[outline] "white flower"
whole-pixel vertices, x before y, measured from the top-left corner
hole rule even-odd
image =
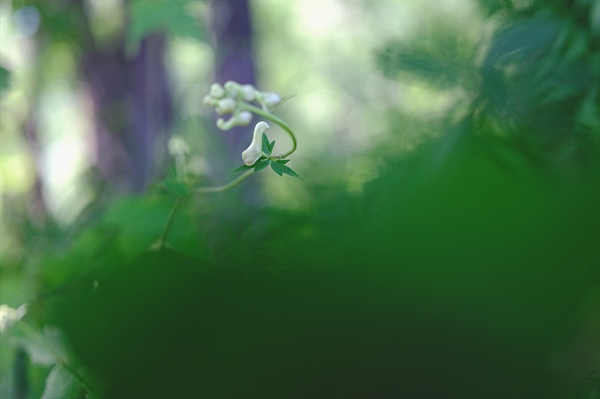
[[[26,313],[27,309],[26,308],[26,304],[24,304],[15,309],[3,304],[4,305],[0,305],[0,333],[6,330],[10,327],[17,321],[21,319]]]
[[[257,123],[254,129],[253,137],[252,141],[250,145],[247,149],[242,152],[242,158],[244,162],[247,166],[251,166],[255,164],[259,158],[263,155],[262,148],[262,136],[265,131],[269,126],[266,122],[262,121]]]

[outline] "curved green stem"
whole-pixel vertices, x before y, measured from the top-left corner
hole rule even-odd
[[[225,191],[234,187],[240,183],[254,173],[254,170],[248,170],[238,177],[225,185],[209,187],[201,187],[195,190],[195,192],[200,193],[212,193],[221,192]]]
[[[159,240],[151,247],[156,248],[160,251],[163,250],[166,244],[168,235],[172,226],[174,220],[177,213],[185,201],[185,197],[178,197],[169,215],[167,222]],[[234,187],[254,173],[254,170],[249,170],[225,185],[209,187],[201,187],[195,190],[198,193],[216,193],[225,191]]]
[[[292,143],[292,149],[285,153],[280,156],[282,158],[286,158],[297,150],[297,141],[295,136],[291,129],[286,125],[284,121],[269,112],[255,106],[244,103],[242,106],[245,109],[251,112],[261,116],[275,123],[281,127],[288,134],[291,139]]]

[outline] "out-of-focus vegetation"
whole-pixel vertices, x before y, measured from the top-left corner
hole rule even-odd
[[[236,34],[212,2],[162,0],[0,1],[1,196],[0,295],[1,310],[0,393],[1,398],[108,397],[358,397],[597,398],[600,391],[600,2],[591,0],[564,1],[314,2],[250,2],[244,30],[253,34],[240,53],[252,46],[257,88],[294,96],[274,110],[297,132],[299,146],[290,165],[304,180],[259,172],[226,193],[195,194],[196,187],[223,184],[224,172],[242,164],[240,154],[231,152],[231,132],[249,143],[253,126],[234,132],[214,131],[212,110],[201,103],[215,77],[227,75],[218,66]],[[173,136],[183,145],[173,160],[166,149]],[[272,130],[278,146],[290,142],[283,131]]]

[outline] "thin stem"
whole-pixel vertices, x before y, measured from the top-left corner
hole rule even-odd
[[[291,129],[286,125],[284,121],[272,114],[262,109],[255,106],[244,103],[242,107],[251,112],[261,116],[275,123],[281,127],[288,134],[292,141],[292,149],[279,157],[286,158],[297,150],[297,141],[295,136]]]
[[[158,241],[153,247],[154,249],[158,244],[158,249],[159,251],[163,250],[166,244],[166,240],[176,215],[186,199],[183,197],[179,197],[176,201],[170,213],[166,224],[161,236]],[[249,170],[225,185],[209,187],[203,187],[196,189],[196,193],[213,193],[222,192],[232,188],[240,183],[254,173],[254,170]]]
[[[254,170],[248,170],[238,177],[230,182],[224,185],[209,187],[201,187],[195,190],[198,193],[211,193],[222,192],[232,188],[240,183],[254,173]]]
[[[179,209],[184,202],[184,197],[178,197],[170,213],[166,224],[162,234],[159,240],[158,249],[159,251],[163,250],[166,244],[166,239],[170,230],[176,214]]]

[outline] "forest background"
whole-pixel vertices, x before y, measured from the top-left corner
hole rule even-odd
[[[589,0],[405,1],[87,0],[1,0],[0,5],[0,303],[2,307],[0,343],[0,398],[104,397],[548,397],[597,398],[600,393],[600,1]],[[262,170],[225,192],[201,193],[202,187],[216,187],[235,179],[254,126],[217,131],[215,111],[202,102],[213,83],[231,80],[288,98],[272,111],[294,130],[299,145],[288,163],[303,179]],[[286,133],[273,123],[268,133],[279,152],[291,145]]]

